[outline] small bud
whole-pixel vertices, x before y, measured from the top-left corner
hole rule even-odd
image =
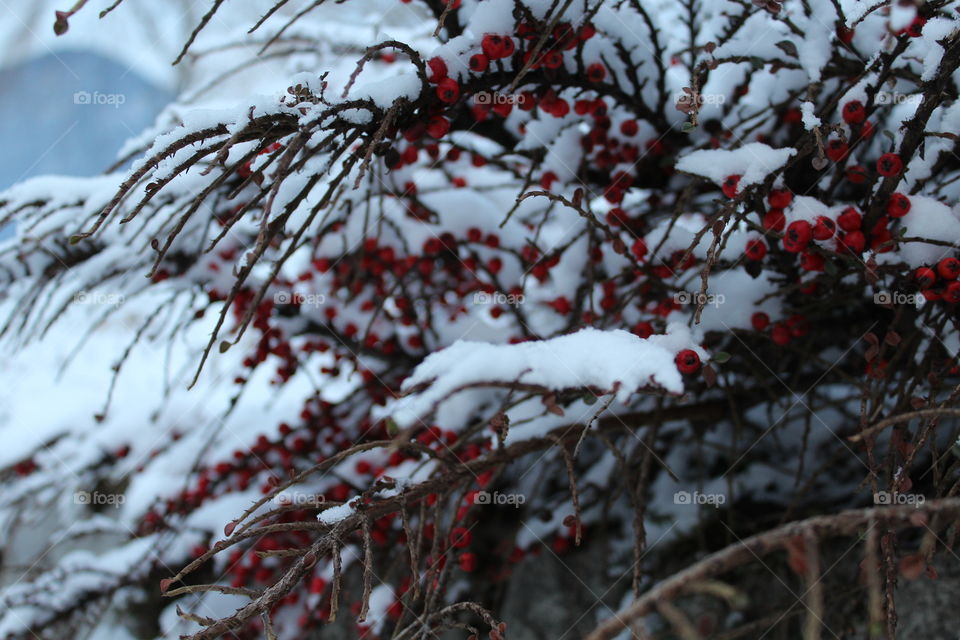
[[[69,28],[68,20],[69,12],[57,11],[55,13],[56,19],[53,27],[55,35],[59,36],[65,34]]]

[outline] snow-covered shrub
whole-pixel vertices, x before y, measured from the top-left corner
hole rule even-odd
[[[13,390],[54,394],[48,406],[8,412],[3,429],[5,478],[0,524],[11,532],[35,521],[51,547],[71,547],[3,591],[0,630],[4,637],[63,637],[91,624],[101,632],[137,603],[165,602],[145,636],[310,638],[337,616],[350,616],[360,637],[423,638],[450,628],[501,639],[509,634],[486,590],[539,550],[564,557],[602,530],[615,541],[614,572],[634,576],[620,612],[595,611],[595,640],[667,621],[683,638],[718,634],[802,603],[810,615],[775,618],[780,634],[818,638],[856,599],[872,633],[893,633],[896,578],[929,575],[942,532],[960,512],[955,494],[960,284],[956,83],[960,44],[955,3],[689,0],[457,0],[262,3],[250,36],[215,27],[222,2],[212,2],[196,41],[219,77],[195,88],[124,152],[133,166],[95,179],[41,178],[0,195],[2,222],[16,224],[16,238],[0,247],[5,334],[19,366],[54,372],[68,337],[80,343],[65,369],[87,386],[12,383]],[[796,593],[774,602],[709,580],[758,561],[789,568]],[[844,598],[825,598],[826,538],[860,536],[861,576],[848,576]],[[693,623],[669,602],[689,592],[713,594],[741,613]],[[218,85],[237,82],[268,60],[270,89],[216,100]],[[689,550],[688,571],[670,575],[653,544]],[[496,509],[515,509],[519,523],[505,527]],[[57,14],[57,30],[69,36],[70,11]],[[63,514],[60,526],[43,528],[51,511]],[[717,554],[702,561],[690,539]]]

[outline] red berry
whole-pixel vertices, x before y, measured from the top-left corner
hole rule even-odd
[[[631,137],[636,136],[639,130],[637,121],[633,119],[629,119],[621,123],[620,128],[621,133],[626,136]]]
[[[469,58],[469,66],[470,70],[478,73],[487,70],[489,63],[489,58],[483,54],[475,54]]]
[[[451,545],[455,548],[461,549],[467,547],[470,543],[472,539],[472,535],[470,531],[463,527],[456,527],[451,530]]]
[[[802,113],[800,109],[792,107],[785,110],[782,116],[782,121],[786,124],[797,124],[802,122]]]
[[[460,89],[458,83],[454,80],[450,78],[445,78],[438,82],[436,92],[439,99],[443,102],[449,104],[456,102],[460,94]]]
[[[568,298],[561,296],[548,303],[555,311],[561,315],[568,315],[572,310],[572,306]]]
[[[936,282],[937,276],[933,269],[922,267],[915,270],[914,277],[918,284],[923,289],[928,289]]]
[[[589,81],[595,83],[602,82],[606,76],[606,70],[604,65],[600,63],[593,63],[587,67],[586,74]]]
[[[829,159],[834,162],[839,162],[846,158],[849,151],[849,147],[847,143],[835,138],[828,141],[826,145],[825,152]]]
[[[853,165],[846,168],[845,176],[848,181],[853,184],[862,184],[867,179],[867,170],[861,165]]]
[[[887,205],[887,214],[894,218],[899,218],[904,216],[910,211],[911,205],[910,199],[906,195],[896,192],[891,195]]]
[[[824,216],[819,216],[816,220],[813,230],[813,238],[820,241],[826,240],[833,237],[836,231],[836,223],[828,217]]]
[[[922,30],[928,20],[920,16],[916,16],[909,27],[904,32],[907,36],[914,38],[920,37],[922,34]]]
[[[464,572],[472,572],[476,570],[477,566],[477,559],[475,554],[470,552],[460,554],[458,561],[459,565]]]
[[[866,119],[866,112],[863,104],[857,100],[853,100],[846,103],[842,110],[842,116],[844,121],[849,124],[860,124]]]
[[[563,56],[559,51],[551,50],[542,55],[541,61],[543,66],[549,69],[557,69],[563,64]]]
[[[840,27],[837,31],[837,36],[843,43],[847,44],[851,43],[855,33],[854,29],[850,29],[846,27]]]
[[[310,594],[320,594],[325,590],[326,586],[326,582],[323,578],[319,577],[314,577],[310,583]]]
[[[839,239],[839,244],[854,253],[861,253],[865,247],[866,241],[864,235],[861,231],[850,231],[843,234]]]
[[[762,225],[765,229],[780,232],[785,228],[785,216],[783,210],[778,208],[774,208],[769,210],[764,216],[762,221]]]
[[[642,339],[646,339],[654,333],[654,329],[651,323],[647,322],[639,322],[632,328],[632,332],[636,335]]]
[[[877,169],[881,176],[890,177],[899,174],[903,168],[903,164],[899,155],[894,153],[885,153],[877,160]]]
[[[731,175],[726,177],[721,186],[722,192],[729,198],[734,198],[737,192],[737,188],[741,177],[740,175]]]
[[[513,105],[511,102],[499,102],[493,105],[492,109],[496,114],[502,118],[506,118],[512,111]]]
[[[892,242],[893,236],[891,232],[884,227],[880,229],[875,229],[872,235],[870,245],[870,249],[879,253],[884,253],[892,251],[895,247],[894,243]]]
[[[444,59],[438,56],[430,59],[428,63],[431,73],[429,79],[431,82],[438,83],[443,79],[447,78],[448,72],[447,66]]]
[[[954,281],[947,285],[943,293],[943,300],[949,303],[954,304],[960,302],[960,282]]]
[[[960,275],[960,259],[949,257],[941,260],[937,266],[937,271],[940,277],[946,280],[956,280]]]
[[[785,209],[792,201],[793,195],[789,190],[784,189],[780,190],[772,190],[769,194],[767,199],[770,206],[773,208]]]
[[[501,36],[493,34],[485,34],[481,41],[481,48],[484,54],[487,58],[492,60],[499,59],[501,56],[503,45],[503,41]]]
[[[762,240],[754,239],[747,242],[745,253],[748,259],[756,261],[762,260],[767,255],[767,245]]]
[[[794,314],[787,320],[786,325],[790,332],[792,337],[801,337],[805,335],[809,332],[809,323],[805,317],[799,314]]]
[[[786,230],[783,239],[783,245],[785,250],[792,253],[798,253],[805,249],[813,237],[813,232],[812,227],[809,222],[802,220],[791,223]]]
[[[840,228],[845,231],[854,231],[860,229],[862,222],[862,216],[854,207],[847,207],[837,219],[837,223]]]
[[[768,314],[761,312],[755,312],[751,317],[751,324],[754,329],[758,331],[763,331],[769,326],[770,320]]]
[[[774,342],[775,343],[781,346],[788,344],[791,340],[791,330],[783,323],[776,323],[771,332],[771,337]]]
[[[696,352],[690,349],[679,351],[675,359],[676,364],[680,372],[687,375],[695,373],[700,369],[701,363],[700,358]]]
[[[638,261],[643,261],[647,253],[648,249],[644,239],[638,237],[634,242],[631,248],[631,252]]]
[[[805,252],[801,254],[801,268],[809,272],[818,272],[823,271],[824,267],[825,261],[821,254]]]
[[[448,133],[450,129],[450,122],[444,117],[438,115],[431,118],[426,128],[426,132],[431,138],[440,139]]]

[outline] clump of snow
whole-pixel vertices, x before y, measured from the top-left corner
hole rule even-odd
[[[403,98],[414,100],[420,93],[422,89],[422,84],[419,77],[413,73],[399,73],[392,77],[369,82],[358,87],[351,92],[356,96],[369,97],[377,106],[383,109],[389,109],[397,99]]]
[[[345,519],[354,513],[353,507],[348,503],[326,509],[317,516],[318,520],[323,523],[333,525]]]
[[[756,312],[763,311],[773,319],[782,317],[782,301],[779,297],[771,295],[781,286],[773,281],[769,273],[764,271],[755,280],[742,267],[711,275],[703,309],[698,327],[704,331],[726,331],[751,328],[751,316]],[[700,280],[696,279],[688,287],[688,292],[695,295],[699,293]]]
[[[924,25],[921,36],[923,44],[928,48],[923,60],[923,73],[921,79],[924,83],[934,79],[943,57],[944,49],[938,42],[952,34],[956,27],[955,20],[944,18],[932,18]]]
[[[674,362],[676,352],[692,347],[705,356],[705,352],[695,345],[686,325],[675,324],[668,326],[666,335],[654,335],[644,340],[624,330],[604,331],[588,328],[575,333],[546,340],[504,345],[459,341],[425,359],[404,383],[403,390],[426,387],[415,395],[404,398],[394,406],[393,419],[403,428],[413,425],[458,391],[474,386],[520,383],[535,385],[554,390],[594,387],[606,390],[618,389],[617,398],[624,402],[633,392],[646,387],[658,387],[673,393],[683,393],[683,382]]]
[[[907,237],[916,237],[952,243],[960,243],[960,219],[955,211],[947,205],[932,198],[924,196],[910,196],[911,209],[901,220]],[[938,261],[949,253],[951,249],[938,245],[921,242],[904,242],[897,253],[881,254],[884,258],[902,260],[913,267],[932,264]]]
[[[889,25],[891,30],[895,32],[909,27],[917,14],[917,9],[915,5],[896,2],[890,5]]]
[[[750,143],[733,150],[712,149],[695,151],[680,158],[675,166],[678,171],[705,177],[720,185],[729,175],[740,175],[739,188],[761,183],[767,176],[783,167],[796,150],[792,148],[776,149],[762,143]]]
[[[479,37],[487,33],[502,34],[511,34],[514,29],[514,20],[513,16],[514,4],[513,0],[486,0],[479,3],[475,12],[469,21],[469,30]]]
[[[806,130],[812,130],[822,124],[820,118],[815,115],[815,105],[811,102],[802,102],[801,107],[802,121]]]

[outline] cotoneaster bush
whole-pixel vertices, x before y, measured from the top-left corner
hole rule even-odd
[[[338,618],[359,638],[424,638],[451,628],[465,636],[510,637],[491,590],[537,553],[563,558],[600,537],[613,541],[613,573],[631,575],[632,589],[609,609],[587,614],[593,640],[670,625],[685,637],[713,637],[796,605],[796,597],[747,590],[746,599],[708,590],[739,615],[690,619],[668,603],[764,556],[803,594],[805,613],[772,621],[779,634],[817,638],[855,613],[872,636],[894,637],[897,580],[930,578],[957,515],[957,304],[960,300],[956,75],[960,60],[957,3],[794,2],[414,0],[407,5],[420,19],[394,26],[376,40],[338,7],[265,5],[254,31],[267,54],[295,43],[284,95],[254,96],[218,110],[171,109],[147,135],[130,168],[92,179],[43,178],[16,186],[1,197],[3,221],[16,223],[17,237],[2,249],[7,336],[39,339],[69,312],[77,290],[110,291],[149,311],[131,348],[118,352],[117,377],[141,341],[164,344],[190,334],[195,375],[179,379],[176,394],[224,392],[224,431],[150,420],[160,437],[145,439],[111,413],[120,405],[164,403],[161,392],[111,397],[104,411],[63,430],[53,448],[71,446],[105,424],[112,436],[77,458],[89,487],[119,483],[142,500],[118,515],[123,553],[92,583],[74,561],[6,589],[3,627],[9,637],[59,637],[126,599],[165,599],[156,632],[200,638],[312,638]],[[45,445],[16,460],[7,471],[6,518],[30,511],[25,491],[44,484],[74,489]],[[859,563],[841,585],[827,580],[828,537],[857,544]],[[276,395],[283,407],[245,416],[245,399]],[[683,504],[677,491],[723,494],[721,506]],[[692,541],[699,548],[668,562],[654,546]],[[874,503],[879,493],[927,498],[918,508]],[[393,2],[346,3],[392,20]],[[490,495],[522,496],[520,505],[489,505]],[[67,37],[71,12],[60,12],[56,28]],[[518,508],[514,523],[495,514]],[[845,595],[825,598],[820,583]]]

